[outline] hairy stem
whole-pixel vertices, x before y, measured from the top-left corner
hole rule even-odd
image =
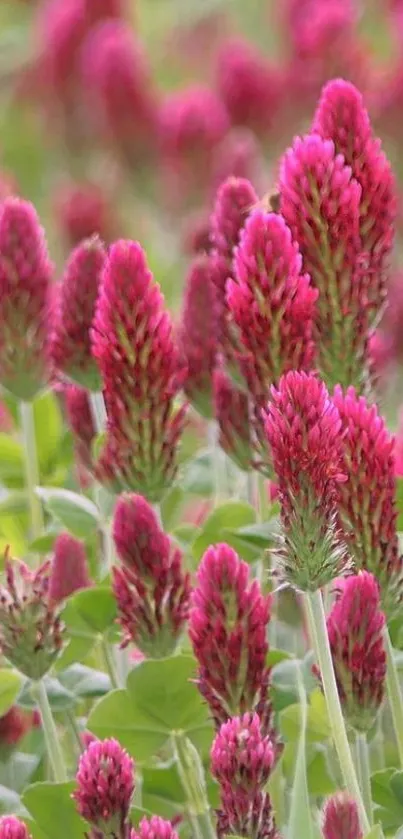
[[[47,752],[54,778],[56,783],[62,783],[67,781],[67,775],[58,733],[55,724],[49,702],[44,681],[42,680],[33,684],[32,689],[32,693],[38,705],[40,711]]]
[[[217,839],[215,830],[212,823],[207,795],[203,768],[197,751],[191,742],[180,732],[172,732],[172,746],[183,788],[187,801],[189,815],[192,825],[194,834],[197,839]]]
[[[114,656],[112,647],[108,642],[105,637],[102,637],[101,644],[102,652],[105,665],[108,674],[110,678],[111,684],[113,689],[116,689],[120,687],[119,680],[115,664]]]
[[[369,822],[372,827],[373,824],[373,810],[371,789],[370,776],[370,768],[368,746],[365,734],[357,732],[355,745],[356,751],[357,773],[359,777],[363,800]]]
[[[400,765],[403,769],[403,701],[400,683],[396,665],[394,657],[394,653],[389,633],[387,626],[385,626],[384,633],[384,640],[387,659],[387,668],[386,681],[387,693],[392,716],[397,746],[399,755]]]

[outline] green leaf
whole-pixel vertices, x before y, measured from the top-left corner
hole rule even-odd
[[[320,690],[318,689],[311,694],[307,711],[306,730],[305,734],[307,742],[312,743],[319,742],[324,742],[331,737],[331,731],[327,713],[325,700]],[[279,721],[280,730],[283,737],[288,741],[295,742],[299,740],[300,736],[301,714],[299,704],[293,704],[284,709],[280,714]]]
[[[17,793],[21,793],[30,781],[39,764],[41,759],[41,755],[18,752],[12,752],[6,762],[0,762],[0,785],[14,789]]]
[[[371,776],[371,788],[373,801],[376,806],[375,818],[379,819],[385,831],[393,831],[400,827],[403,823],[403,807],[401,801],[401,792],[400,792],[403,773],[392,768],[388,768],[377,772]]]
[[[64,687],[58,679],[48,676],[44,676],[44,682],[49,702],[51,709],[55,712],[65,711],[73,708],[77,701],[75,693]],[[18,700],[19,704],[23,707],[28,709],[32,709],[36,708],[36,703],[32,696],[32,681],[27,679]]]
[[[86,824],[77,813],[74,802],[71,795],[76,786],[75,782],[56,784],[44,782],[35,784],[27,788],[22,797],[23,802],[29,812],[48,839],[60,839],[62,825],[62,835],[71,839],[82,839],[85,834]]]
[[[193,459],[186,463],[180,483],[180,486],[184,494],[191,494],[209,498],[213,494],[214,488],[214,474],[212,464],[210,451],[206,450],[197,454]]]
[[[5,669],[0,669],[0,717],[5,715],[14,703],[21,688],[23,680],[19,673],[15,670]]]
[[[112,591],[108,586],[100,586],[79,591],[69,599],[63,612],[63,619],[69,629],[75,626],[75,619],[78,618],[78,625],[84,623],[89,631],[96,635],[101,635],[113,628],[117,613],[116,601]]]
[[[180,730],[188,736],[203,754],[208,753],[212,737],[212,727],[208,717],[208,711],[192,681],[195,674],[195,661],[189,656],[179,655],[156,661],[150,660],[142,662],[128,675],[127,690],[120,690],[112,692],[98,702],[91,713],[88,722],[88,728],[100,737],[117,737],[121,742],[139,762],[145,761],[162,749],[170,737],[172,731]]]
[[[225,541],[225,532],[238,528],[253,524],[256,519],[256,513],[252,506],[246,503],[237,501],[230,501],[216,508],[206,520],[200,533],[195,540],[193,547],[193,554],[198,561],[201,558],[205,550],[212,544]]]
[[[166,819],[170,819],[185,809],[185,799],[177,768],[176,763],[172,763],[171,765],[160,768],[144,768],[142,774],[142,802],[144,807],[153,813]]]
[[[63,432],[63,423],[59,404],[55,395],[52,391],[48,391],[35,399],[33,406],[37,452],[41,478],[45,479],[52,470],[55,458],[60,448],[60,442]]]
[[[179,523],[181,510],[185,496],[184,492],[180,486],[176,485],[165,495],[161,503],[161,517],[163,526],[166,531],[169,532]]]
[[[65,489],[37,487],[36,492],[39,497],[44,503],[49,513],[66,527],[71,533],[80,538],[87,538],[99,525],[99,513],[97,507],[86,497]]]
[[[19,487],[24,485],[24,456],[23,449],[20,443],[4,432],[0,432],[0,480],[5,484],[12,487]]]
[[[23,817],[28,815],[26,810],[21,801],[20,797],[16,791],[0,785],[0,815],[11,814]]]
[[[398,514],[396,526],[398,531],[403,530],[403,477],[396,477],[396,492],[395,497]]]
[[[382,830],[381,825],[378,824],[374,825],[370,831],[366,834],[365,839],[382,839]]]
[[[110,678],[106,673],[90,668],[79,663],[75,663],[63,672],[59,674],[59,681],[63,686],[78,698],[97,698],[105,695],[111,689]]]
[[[0,495],[0,517],[7,515],[20,515],[28,512],[28,496],[26,490],[15,490],[13,491],[6,491]]]

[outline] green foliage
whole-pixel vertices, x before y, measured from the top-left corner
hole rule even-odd
[[[68,530],[74,535],[79,538],[85,538],[89,536],[96,530],[99,525],[99,514],[97,508],[94,503],[84,496],[80,495],[69,490],[45,487],[37,487],[37,493],[39,497],[43,502],[48,512]]]
[[[22,677],[18,672],[8,669],[0,669],[0,717],[4,715],[14,703],[20,690],[22,682]]]
[[[85,823],[77,813],[71,795],[75,787],[75,783],[53,784],[44,782],[35,784],[27,788],[22,797],[23,803],[47,839],[60,839],[61,824],[63,831],[63,835],[72,839],[83,839],[85,827]]]

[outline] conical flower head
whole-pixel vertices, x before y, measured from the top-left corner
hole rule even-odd
[[[319,369],[328,387],[338,383],[363,387],[366,380],[365,362],[370,321],[370,306],[367,293],[367,277],[365,272],[360,233],[360,212],[361,188],[342,156],[336,154],[333,142],[313,134],[295,140],[293,147],[286,152],[281,165],[279,182],[280,211],[291,230],[292,236],[298,243],[303,259],[303,264],[319,294],[317,306],[316,336]]]
[[[345,480],[342,464],[342,443],[341,420],[337,409],[331,400],[324,384],[312,374],[300,372],[289,372],[281,378],[277,389],[273,387],[267,409],[265,426],[272,453],[273,463],[277,478],[283,528],[282,542],[278,555],[281,575],[292,585],[304,591],[315,591],[339,575],[348,563],[345,545],[342,540],[337,515],[339,484]]]
[[[86,553],[84,543],[66,532],[58,535],[54,545],[54,552],[49,581],[49,601],[53,603],[59,603],[76,591],[90,587],[91,583],[88,570]]]
[[[302,273],[302,259],[297,246],[292,240],[290,231],[280,215],[256,209],[247,220],[235,252],[233,267],[234,279],[227,282],[227,301],[230,312],[238,330],[240,341],[240,366],[250,389],[255,396],[264,399],[272,383],[277,383],[281,375],[291,369],[307,369],[313,364],[314,346],[312,338],[317,290],[311,287],[309,277]]]
[[[258,582],[249,580],[249,568],[227,544],[220,544],[211,547],[205,552],[197,573],[197,584],[194,590],[189,621],[189,633],[198,663],[198,685],[201,693],[208,703],[217,726],[238,714],[255,710],[260,716],[266,732],[272,732],[272,710],[268,695],[270,673],[265,663],[268,647],[266,635],[270,614],[270,598],[263,596]]]
[[[32,839],[25,824],[19,819],[14,816],[2,816],[0,819],[0,839]]]
[[[334,142],[336,153],[342,154],[354,177],[361,186],[360,215],[359,223],[362,249],[366,257],[365,268],[367,275],[367,293],[373,308],[373,318],[378,315],[386,294],[386,285],[388,262],[394,242],[394,225],[397,213],[397,202],[396,187],[390,164],[382,150],[380,141],[373,136],[370,120],[364,105],[362,96],[354,85],[341,79],[336,79],[329,82],[323,89],[320,101],[314,118],[312,130],[325,139],[329,139]]]
[[[250,471],[253,461],[252,434],[250,424],[250,416],[248,395],[236,386],[228,375],[221,368],[214,372],[214,406],[215,416],[219,429],[219,444],[223,450],[237,465],[241,470]]]
[[[340,485],[339,506],[340,516],[357,569],[367,569],[375,576],[380,587],[382,607],[388,619],[400,609],[403,592],[403,560],[400,552],[397,532],[396,483],[395,474],[394,441],[375,405],[371,405],[351,387],[344,393],[340,387],[336,387],[333,399],[339,413],[344,433],[342,455],[346,481]]]
[[[343,792],[335,795],[328,799],[324,807],[323,816],[322,831],[324,839],[362,839],[363,835],[360,825],[358,809],[356,802],[349,797],[347,793]]]
[[[158,816],[152,816],[150,819],[143,817],[137,829],[133,828],[128,839],[178,839],[178,835],[174,829],[171,822],[164,819]]]
[[[66,413],[67,422],[71,430],[73,436],[74,450],[78,468],[82,472],[89,472],[92,468],[92,444],[96,435],[96,431],[91,410],[89,394],[87,390],[74,385],[67,385],[64,390]]]
[[[258,196],[252,184],[246,178],[231,177],[226,179],[217,190],[211,221],[212,240],[218,252],[231,263],[234,249],[238,244],[241,231],[245,224],[247,218],[254,206],[258,201]]]
[[[22,673],[30,679],[38,680],[46,674],[59,654],[62,646],[62,626],[56,610],[49,600],[49,581],[51,566],[50,562],[46,562],[35,571],[31,571],[23,562],[6,558],[6,582],[0,588],[0,648],[3,655]]]
[[[77,787],[73,794],[79,814],[90,824],[100,831],[102,836],[111,837],[124,837],[129,829],[129,813],[131,801],[134,790],[134,761],[115,739],[107,739],[102,741],[96,740],[92,741],[80,758],[76,779]]]
[[[339,695],[345,718],[354,729],[365,732],[372,728],[384,697],[386,673],[386,656],[383,639],[385,620],[384,615],[380,608],[379,588],[376,579],[368,571],[361,571],[356,575],[348,577],[339,581],[337,598],[327,620],[327,630]]]
[[[175,650],[188,616],[190,600],[190,576],[183,571],[181,554],[171,543],[169,538],[161,529],[152,508],[144,498],[133,494],[121,496],[117,504],[114,517],[113,534],[118,555],[124,566],[113,568],[113,588],[118,608],[118,620],[123,630],[123,646],[133,642],[144,653],[155,658],[170,655]]]
[[[50,371],[49,360],[49,341],[51,326],[51,290],[52,266],[49,259],[45,237],[34,208],[30,203],[17,198],[6,198],[0,208],[0,383],[19,399],[30,401],[48,383]]]
[[[214,740],[211,752],[211,771],[219,785],[221,808],[218,812],[217,828],[219,837],[232,833],[242,836],[249,836],[259,839],[276,837],[276,830],[269,796],[263,791],[276,761],[277,747],[263,730],[258,715],[247,713],[240,717],[234,717],[221,726]]]
[[[106,440],[96,467],[96,474],[101,483],[106,483],[118,490],[129,489],[140,492],[152,501],[158,501],[172,482],[176,473],[176,452],[183,428],[186,406],[175,409],[174,402],[183,382],[184,370],[179,351],[174,341],[171,318],[165,309],[162,295],[147,266],[144,253],[138,243],[120,240],[111,247],[103,275],[92,334],[94,355],[98,362],[104,382],[104,395],[108,418]]]
[[[212,417],[212,378],[217,358],[219,308],[216,301],[216,290],[212,277],[212,258],[207,255],[200,255],[193,260],[186,278],[185,289],[185,296],[179,334],[179,342],[187,367],[187,371],[184,386],[185,393],[194,406],[203,416]]]
[[[101,377],[92,352],[90,333],[94,316],[101,274],[106,258],[104,247],[97,237],[82,242],[74,249],[67,263],[61,285],[58,291],[58,302],[55,313],[51,347],[52,360],[57,370],[83,387],[96,391],[101,390]]]
[[[264,134],[272,127],[277,115],[279,105],[281,100],[280,75],[276,68],[260,55],[247,40],[233,39],[225,41],[218,57],[217,77],[217,83],[220,94],[234,125],[242,125],[250,127],[254,132]]]

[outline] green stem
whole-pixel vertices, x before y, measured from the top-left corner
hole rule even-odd
[[[347,735],[338,693],[328,636],[321,592],[306,592],[306,598],[310,612],[310,617],[314,631],[314,640],[316,640],[316,653],[321,675],[323,688],[327,706],[329,720],[332,730],[333,739],[347,791],[355,800],[359,809],[361,824],[364,833],[369,832],[369,822],[367,816],[355,770]]]
[[[192,824],[194,835],[199,839],[217,839],[216,832],[213,826],[208,802],[203,768],[197,751],[191,742],[180,732],[172,732],[172,744],[180,778],[186,796],[189,815]]]
[[[36,488],[39,484],[39,472],[37,456],[33,406],[32,402],[25,402],[21,401],[19,404],[20,412],[21,428],[23,440],[25,465],[26,485],[30,510],[31,528],[31,538],[35,539],[43,532],[44,524],[41,502],[36,493]]]
[[[396,665],[394,657],[394,653],[388,629],[386,626],[384,632],[384,640],[387,659],[387,667],[386,680],[387,694],[392,715],[401,768],[403,766],[403,702],[401,689]]]
[[[67,710],[65,715],[65,719],[66,727],[69,731],[71,735],[71,738],[74,743],[76,747],[76,751],[79,755],[83,750],[83,745],[79,728],[74,714],[71,710]]]
[[[97,435],[103,433],[106,427],[107,419],[107,413],[102,392],[91,392],[90,397],[91,409],[94,423]]]
[[[359,779],[363,800],[370,826],[373,826],[373,810],[370,777],[370,768],[368,746],[365,733],[357,732],[355,745],[356,749],[357,773]]]
[[[110,645],[104,636],[103,636],[101,640],[101,645],[105,666],[111,682],[112,688],[116,689],[120,687],[117,673],[112,649]]]
[[[32,684],[32,693],[38,705],[40,712],[48,757],[52,768],[54,779],[56,783],[63,783],[67,781],[67,775],[58,734],[52,714],[44,682],[44,680]]]

